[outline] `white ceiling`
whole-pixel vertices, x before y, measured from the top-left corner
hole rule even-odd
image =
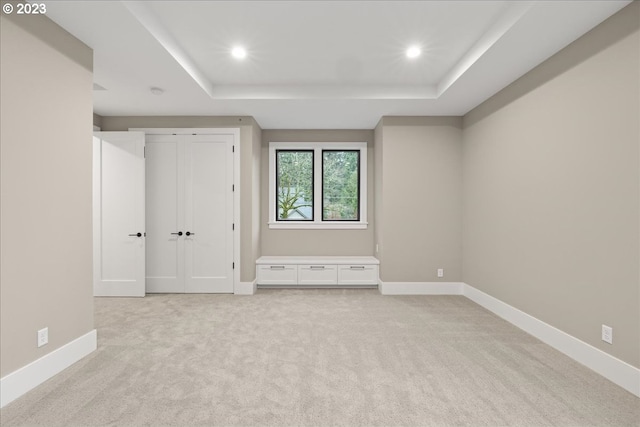
[[[107,90],[94,90],[94,111],[102,116],[155,115],[252,115],[263,129],[372,129],[384,115],[462,115],[625,6],[631,1],[563,1],[136,1],[56,1],[47,3],[47,16],[94,49],[94,82]],[[248,57],[240,62],[229,54],[235,45],[246,46]],[[410,61],[403,52],[411,45],[421,46],[422,55]],[[161,96],[150,93],[151,86],[165,90]]]

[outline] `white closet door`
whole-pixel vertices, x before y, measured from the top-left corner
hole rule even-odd
[[[146,202],[147,216],[146,289],[148,293],[184,293],[184,264],[182,260],[184,256],[184,208],[184,169],[183,165],[184,147],[173,135],[147,135],[146,162]]]
[[[146,192],[147,214],[147,293],[233,293],[233,135],[217,135],[147,135],[147,179]]]
[[[185,293],[233,293],[233,287],[233,151],[233,135],[195,135],[186,137],[185,152],[185,267],[186,280]]]
[[[94,227],[93,233],[94,249],[94,296],[145,296],[145,163],[144,154],[145,138],[142,132],[95,132],[93,139],[93,199]]]

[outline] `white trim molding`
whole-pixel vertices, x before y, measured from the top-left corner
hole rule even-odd
[[[237,295],[253,295],[256,293],[257,287],[257,279],[252,280],[254,281],[248,282],[239,282],[234,288],[234,294]]]
[[[469,299],[526,332],[592,370],[640,398],[640,369],[639,369],[556,328],[465,283],[464,283],[463,290],[463,295]]]
[[[0,379],[0,407],[3,407],[41,384],[91,353],[97,349],[97,332],[95,329],[72,341]]]
[[[383,295],[463,295],[463,288],[464,284],[459,282],[384,282],[380,279],[378,287],[380,293]]]

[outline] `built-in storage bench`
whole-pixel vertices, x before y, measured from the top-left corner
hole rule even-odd
[[[265,287],[271,286],[322,287],[374,287],[378,285],[378,277],[379,259],[369,256],[264,256],[256,260],[256,269],[257,285]]]

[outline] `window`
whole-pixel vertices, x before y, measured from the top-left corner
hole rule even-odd
[[[269,228],[326,228],[347,229],[367,227],[366,206],[367,148],[365,143],[282,143],[272,142],[270,146],[270,175]]]
[[[322,150],[322,168],[323,172],[322,183],[322,221],[338,220],[359,221],[359,204],[360,200],[359,187],[359,162],[360,150]]]
[[[313,221],[313,158],[314,152],[311,150],[304,150],[300,151],[292,150],[276,150],[276,178],[277,220],[286,221]]]

